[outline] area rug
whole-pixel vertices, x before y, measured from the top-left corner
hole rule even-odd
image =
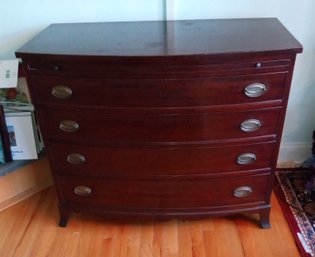
[[[306,257],[315,256],[315,170],[305,169],[278,169],[276,172],[277,181],[274,188],[274,191],[277,197],[288,222],[302,257]]]

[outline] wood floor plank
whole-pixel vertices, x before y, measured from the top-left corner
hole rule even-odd
[[[99,215],[81,213],[73,214],[66,228],[59,228],[58,223],[59,218],[56,191],[51,187],[5,210],[0,213],[0,256],[11,257],[118,257],[228,257],[276,257],[281,256],[298,257],[299,255],[289,228],[276,198],[272,196],[271,222],[272,229],[259,229],[257,215],[237,215],[233,217],[217,218],[209,218],[189,221],[173,220],[160,222],[142,223],[115,223]]]
[[[153,226],[154,233],[153,240],[153,256],[156,257],[161,257],[162,255],[162,244],[163,244],[162,240],[163,238],[162,233],[162,229],[164,224],[162,223],[155,223]]]
[[[41,197],[41,194],[37,194],[31,198],[27,199],[22,202],[15,205],[14,207],[6,209],[0,213],[0,229],[1,233],[0,240],[0,252],[5,256],[9,257],[13,256],[19,244],[24,240],[24,236],[25,232],[31,221],[33,215],[36,210],[37,204]]]
[[[163,222],[162,231],[162,238],[161,253],[161,257],[178,257],[179,246],[178,245],[178,221],[176,220],[172,220],[168,222]]]
[[[32,257],[37,254],[37,252],[41,251],[41,248],[50,248],[50,240],[41,241],[41,238],[48,233],[50,233],[49,228],[53,221],[51,214],[54,212],[56,213],[54,206],[55,201],[53,201],[52,197],[52,191],[45,190],[37,204],[37,208],[31,218],[28,227],[27,227],[23,236],[23,239],[17,247],[15,252],[13,256],[16,257]],[[44,244],[38,244],[38,242],[42,242]],[[52,229],[56,229],[54,226]]]
[[[192,240],[190,228],[191,224],[189,221],[180,221],[178,227],[178,255],[181,257],[193,257],[193,255],[192,248],[193,250],[192,244]]]
[[[82,221],[77,218],[78,215],[73,215],[74,217],[69,221],[67,229],[63,228],[60,228],[60,230],[58,234],[58,238],[61,240],[57,240],[53,243],[58,249],[51,249],[53,250],[50,255],[52,257],[57,256],[59,248],[61,247],[63,250],[63,254],[61,254],[61,252],[59,256],[64,257],[70,257],[79,256],[79,249],[80,237]]]
[[[141,230],[140,247],[139,257],[154,257],[153,248],[153,241],[154,235],[153,224],[149,223],[146,223],[141,226]]]
[[[121,240],[119,252],[119,256],[118,254],[115,256],[124,257],[139,257],[140,245],[140,225],[134,224],[124,224],[123,226],[122,224],[121,236]]]
[[[205,244],[203,234],[202,226],[202,222],[198,221],[195,221],[190,223],[190,229],[192,245],[192,256],[194,257],[196,256],[201,257],[206,257],[205,248]]]
[[[43,221],[39,223],[38,233],[32,235],[37,238],[35,242],[35,246],[31,252],[30,256],[34,257],[53,256],[55,251],[58,251],[59,256],[63,256],[63,251],[66,249],[60,245],[57,240],[61,240],[64,236],[61,232],[60,234],[61,227],[56,226],[56,218],[58,217],[57,204],[54,191],[47,191],[47,193],[41,202],[41,206],[34,215],[34,219]],[[32,226],[36,226],[36,222],[32,222],[27,232],[30,233],[35,228]],[[58,244],[58,250],[54,247],[56,244],[56,240]]]
[[[205,246],[206,257],[219,256],[223,256],[244,257],[244,253],[241,240],[239,236],[238,229],[233,219],[227,218],[217,218],[213,220],[213,231],[203,231],[204,242]]]
[[[116,257],[117,255],[115,251],[117,249],[119,249],[120,241],[119,227],[115,224],[106,224],[105,228],[104,226],[103,237],[103,256],[106,257]]]
[[[77,256],[99,256],[95,253],[100,249],[97,249],[99,245],[99,240],[96,239],[98,238],[100,239],[99,231],[98,227],[100,226],[96,223],[92,221],[94,221],[92,216],[88,216],[88,219],[85,219],[83,224],[80,225],[79,230],[79,242]],[[92,235],[91,231],[93,231]]]
[[[289,228],[284,218],[279,205],[273,194],[271,199],[272,209],[271,216],[270,218],[272,226],[272,229],[266,229],[262,230],[255,224],[244,219],[236,219],[237,226],[243,246],[246,257],[256,257],[275,256],[279,256],[298,257],[300,256]]]

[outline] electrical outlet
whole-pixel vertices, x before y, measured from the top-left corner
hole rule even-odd
[[[0,88],[12,88],[17,87],[18,69],[18,60],[0,60]]]

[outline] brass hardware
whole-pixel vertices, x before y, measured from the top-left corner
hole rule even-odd
[[[252,132],[258,130],[261,126],[262,125],[260,121],[256,119],[250,119],[243,121],[240,125],[240,129],[244,132]]]
[[[245,95],[252,98],[259,97],[265,94],[267,90],[267,86],[261,83],[253,83],[245,87],[244,91]]]
[[[242,186],[237,188],[236,188],[233,193],[233,194],[235,197],[239,197],[240,198],[249,196],[253,191],[251,187],[247,186]]]
[[[92,191],[91,188],[90,188],[86,186],[78,185],[80,186],[76,186],[74,190],[74,193],[80,196],[84,196],[85,197],[91,195]]]
[[[67,157],[67,161],[72,164],[76,165],[80,165],[85,163],[86,159],[82,154],[76,153],[70,153]]]
[[[245,153],[240,155],[239,155],[236,160],[237,163],[241,165],[247,165],[253,163],[255,160],[256,162],[256,155],[252,153]]]
[[[53,70],[58,71],[60,70],[60,66],[58,65],[54,65],[53,68]]]
[[[59,128],[65,132],[67,132],[71,133],[75,132],[79,130],[79,124],[73,121],[69,120],[65,120],[61,121],[61,122],[59,126]]]
[[[72,91],[69,87],[61,85],[57,85],[52,88],[51,94],[55,97],[59,99],[67,99],[71,97],[72,95]]]

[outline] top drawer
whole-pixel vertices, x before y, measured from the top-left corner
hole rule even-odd
[[[57,104],[93,106],[114,107],[167,107],[202,106],[248,103],[259,101],[269,101],[282,99],[283,91],[287,72],[280,72],[282,73],[257,74],[238,76],[208,78],[188,79],[123,79],[85,78],[42,75],[32,75],[33,96],[38,104]]]

